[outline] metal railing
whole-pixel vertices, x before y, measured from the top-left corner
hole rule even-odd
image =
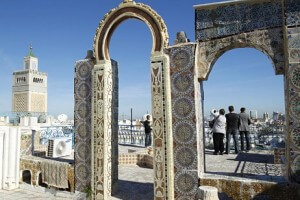
[[[263,129],[250,129],[250,133],[249,135],[250,139],[250,143],[255,149],[260,150],[271,150],[277,147],[284,147],[285,145],[285,137],[284,126],[281,126],[277,127],[271,127]],[[213,135],[210,128],[206,127],[205,136],[205,146],[209,148],[213,148]],[[238,133],[238,141],[240,141],[240,136]],[[226,140],[226,137],[224,137],[224,140]]]
[[[145,145],[145,136],[144,127],[139,125],[119,125],[118,136],[118,140],[119,144],[129,144],[143,146]]]

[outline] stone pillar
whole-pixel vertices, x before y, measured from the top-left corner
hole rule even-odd
[[[204,117],[204,97],[203,80],[199,80],[199,77],[201,77],[201,70],[199,64],[200,57],[199,55],[200,51],[199,44],[198,42],[196,49],[195,56],[195,75],[196,77],[194,79],[195,83],[198,88],[195,92],[198,94],[196,94],[197,98],[195,102],[196,106],[196,110],[197,124],[196,123],[197,129],[197,145],[198,171],[198,177],[201,177],[205,172],[205,138]],[[199,82],[198,84],[195,82]]]
[[[11,127],[7,127],[4,134],[3,141],[3,146],[0,147],[3,148],[3,160],[1,160],[2,168],[2,181],[2,189],[9,190],[17,189],[19,186],[19,181],[20,175],[19,177],[20,167],[20,150],[21,132],[19,128]]]
[[[153,131],[153,149],[154,158],[153,162],[154,176],[154,199],[158,200],[169,199],[173,199],[173,183],[174,185],[173,178],[173,143],[171,131],[172,128],[171,125],[172,118],[171,117],[170,84],[169,71],[169,60],[168,56],[162,53],[156,53],[152,54],[151,59],[151,85],[152,107],[152,111],[153,121],[152,125]]]
[[[74,110],[75,140],[75,164],[74,168],[75,172],[75,189],[78,191],[82,191],[90,187],[91,177],[91,75],[94,64],[93,60],[90,58],[75,62],[74,94],[75,106]]]
[[[300,26],[300,1],[296,0],[285,0],[285,23],[284,32],[286,33],[285,37],[286,47],[286,62],[285,84],[286,114],[287,117],[286,122],[286,129],[287,133],[286,144],[286,165],[288,178],[292,182],[300,183]]]
[[[174,139],[173,143],[174,147],[173,149],[174,153],[174,180],[175,188],[174,195],[175,199],[195,199],[196,197],[198,185],[198,159],[197,154],[198,148],[198,133],[202,132],[200,121],[200,114],[202,114],[202,108],[200,102],[200,86],[195,67],[195,52],[196,44],[192,43],[184,43],[169,48],[170,62],[170,67],[172,111],[172,134]]]
[[[112,97],[113,85],[112,72],[111,61],[99,61],[94,67],[92,71],[92,164],[92,178],[91,182],[93,194],[93,199],[101,200],[102,199],[108,199],[111,195],[112,173],[111,165],[112,165],[111,159],[112,141]]]
[[[115,60],[111,60],[112,66],[112,78],[113,82],[112,103],[112,141],[111,139],[112,150],[111,154],[112,160],[112,168],[111,166],[112,173],[111,171],[112,177],[112,193],[113,193],[117,190],[118,172],[118,119],[119,99],[118,90],[119,86],[118,69],[118,64]]]

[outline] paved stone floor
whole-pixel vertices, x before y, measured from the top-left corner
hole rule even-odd
[[[126,165],[128,166],[122,165],[124,166],[119,166],[119,175],[118,188],[116,193],[111,198],[111,200],[116,200],[120,199],[127,200],[153,200],[153,169],[143,168],[136,165]],[[39,200],[46,200],[50,199],[57,200],[78,199],[76,195],[67,195],[65,192],[55,196],[52,192],[45,192],[41,187],[33,189],[30,185],[26,186],[23,184],[21,189],[13,190],[15,191],[10,191],[0,190],[0,200],[32,200],[30,199]]]
[[[239,177],[258,180],[280,182],[284,182],[283,171],[283,166],[280,164],[274,164],[273,156],[270,152],[266,151],[251,151],[247,153],[234,154],[214,155],[212,150],[206,150],[206,173],[210,174],[230,176]]]
[[[258,151],[260,152],[252,151],[246,153],[223,155],[213,155],[213,150],[206,150],[206,171],[208,176],[229,176],[233,178],[254,179],[258,180],[279,182],[284,181],[282,174],[282,165],[273,163],[273,157],[270,152]],[[111,198],[111,200],[116,200],[120,199],[127,200],[153,200],[153,169],[144,168],[134,165],[119,165],[119,177],[118,188],[115,194]],[[23,185],[22,188],[12,191],[8,191],[0,190],[0,200],[32,200],[30,199],[38,200],[53,199],[57,200],[74,199],[78,199],[76,195],[69,195],[65,193],[53,194],[53,192],[45,191],[41,189],[33,190]],[[146,150],[142,147],[136,147],[128,145],[120,145],[119,153],[126,153],[130,152],[134,153]],[[220,199],[227,199],[224,194],[220,194]]]
[[[33,190],[29,190],[23,187],[23,188],[18,189],[11,191],[0,190],[0,200],[62,200],[77,199],[75,196],[75,195],[71,195],[67,194],[63,197],[59,197],[54,195],[54,194],[49,192],[41,191],[38,189]],[[75,197],[73,198],[72,196],[73,196]]]
[[[119,154],[135,153],[144,152],[146,151],[146,148],[142,146],[129,145],[125,145],[125,144],[123,145],[119,145]]]
[[[153,176],[154,174],[153,169],[142,168],[135,165],[129,165],[127,166],[119,166],[119,175],[118,188],[116,194],[115,193],[111,199],[112,200],[122,199],[127,200],[153,200]]]

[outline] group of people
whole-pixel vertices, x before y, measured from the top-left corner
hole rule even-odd
[[[223,139],[226,134],[226,145],[225,154],[230,154],[230,141],[232,136],[234,141],[235,153],[237,154],[241,151],[249,151],[251,147],[250,146],[249,126],[251,122],[249,115],[245,113],[246,109],[244,107],[239,110],[242,111],[238,114],[234,112],[234,106],[228,106],[229,113],[225,115],[225,109],[220,109],[218,113],[215,109],[212,113],[215,118],[210,122],[210,126],[212,129],[213,134],[214,154],[216,155],[218,154],[223,155],[224,151],[224,144]],[[238,133],[240,134],[241,144],[241,149],[239,146],[238,137]],[[246,150],[244,147],[244,142],[246,138]]]

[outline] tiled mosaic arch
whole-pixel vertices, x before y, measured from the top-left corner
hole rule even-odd
[[[173,199],[173,181],[171,178],[173,169],[171,148],[172,144],[170,122],[171,105],[170,100],[170,87],[168,75],[169,67],[168,57],[162,50],[168,46],[168,35],[166,26],[163,20],[153,9],[146,5],[129,0],[125,0],[116,8],[108,12],[101,21],[97,30],[94,41],[95,64],[92,71],[91,118],[91,184],[94,199],[108,199],[113,191],[116,178],[117,162],[113,162],[117,159],[117,153],[113,151],[117,144],[117,139],[113,140],[117,133],[117,129],[113,127],[117,119],[115,115],[117,107],[116,75],[113,68],[117,68],[117,63],[110,60],[109,51],[109,45],[110,39],[115,29],[124,21],[131,18],[139,19],[148,25],[151,31],[153,38],[153,46],[151,56],[151,83],[153,127],[154,159],[154,199]]]
[[[286,164],[288,181],[300,183],[300,120],[300,91],[299,87],[300,59],[300,1],[296,0],[241,0],[239,1],[233,1],[195,6],[196,12],[196,38],[198,42],[197,53],[198,77],[200,81],[207,80],[210,71],[215,61],[226,51],[233,48],[244,47],[253,47],[265,53],[273,61],[275,73],[284,75],[285,85],[286,123],[286,130],[287,134],[286,141]]]

